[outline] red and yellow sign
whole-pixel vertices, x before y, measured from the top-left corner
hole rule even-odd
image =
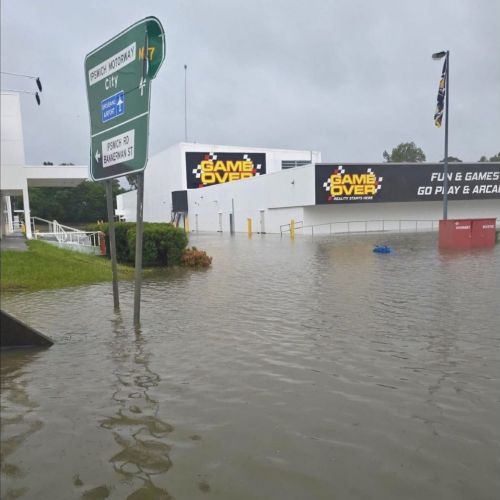
[[[187,184],[188,189],[203,187],[245,179],[260,175],[265,173],[265,153],[204,153],[192,152],[186,154]]]
[[[377,177],[371,168],[367,168],[365,172],[353,171],[346,172],[346,169],[342,166],[337,166],[334,170],[323,184],[323,188],[328,194],[328,201],[342,201],[347,200],[351,201],[360,200],[367,200],[372,199],[381,190],[382,177]]]
[[[341,196],[360,196],[375,195],[377,191],[377,179],[373,173],[368,173],[364,174],[343,174],[345,175],[338,174],[332,174],[330,177],[330,193],[332,197]]]
[[[222,183],[253,177],[255,174],[255,170],[253,162],[250,159],[233,161],[215,160],[209,158],[200,163],[201,175],[200,179],[202,184],[206,185]]]

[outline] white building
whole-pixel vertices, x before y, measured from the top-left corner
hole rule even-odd
[[[253,232],[277,233],[292,220],[314,232],[330,232],[350,230],[410,229],[417,226],[421,229],[437,228],[436,222],[442,217],[443,164],[321,164],[321,154],[317,152],[188,143],[180,143],[151,158],[145,171],[144,198],[144,220],[154,222],[170,222],[174,212],[188,213],[191,230],[230,232],[232,219],[237,232],[247,231],[248,218],[252,220]],[[449,218],[500,218],[500,164],[496,163],[450,164]],[[126,221],[136,221],[136,192],[132,191],[118,196],[116,214]]]
[[[0,236],[11,234],[14,230],[11,196],[22,196],[25,222],[31,220],[29,200],[29,187],[73,187],[88,178],[88,166],[53,166],[25,165],[24,145],[19,93],[1,91],[1,118],[0,127],[1,131],[0,188]],[[31,223],[26,223],[26,238],[31,239]]]

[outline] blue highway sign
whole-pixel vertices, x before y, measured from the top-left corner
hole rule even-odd
[[[101,101],[101,120],[103,124],[119,116],[124,114],[125,110],[125,100],[124,91],[121,91]]]

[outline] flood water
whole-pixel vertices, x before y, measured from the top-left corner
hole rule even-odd
[[[298,237],[295,242],[276,236],[197,235],[190,242],[214,256],[212,268],[206,271],[174,269],[144,280],[141,331],[132,328],[133,283],[120,283],[121,313],[112,313],[111,284],[107,284],[13,296],[3,300],[1,306],[57,341],[49,350],[1,353],[1,499],[314,499],[500,499],[500,244],[494,250],[442,254],[437,251],[436,234],[369,235],[314,238]],[[388,256],[371,253],[374,243],[389,243],[396,251]]]

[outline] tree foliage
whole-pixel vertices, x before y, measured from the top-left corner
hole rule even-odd
[[[500,152],[495,155],[489,158],[489,161],[487,157],[483,155],[480,159],[479,162],[489,162],[487,161],[494,162],[500,162]]]
[[[406,143],[400,143],[397,147],[393,148],[390,154],[386,151],[383,152],[384,161],[389,162],[423,162],[427,159],[422,149],[416,146],[414,142],[408,142]]]
[[[29,194],[31,211],[32,215],[49,220],[56,220],[61,223],[84,222],[88,222],[100,220],[107,220],[107,207],[105,183],[99,182],[84,181],[76,187],[66,187],[62,188],[50,187],[29,188]],[[117,180],[113,180],[112,185],[113,199],[116,199],[116,195],[124,192]]]
[[[448,156],[448,161],[449,163],[456,162],[462,162],[462,160],[457,157],[452,156]],[[440,162],[444,162],[444,158],[443,160],[440,160]]]
[[[136,190],[137,188],[137,183],[138,181],[137,174],[126,175],[126,179],[130,186],[131,190]]]

